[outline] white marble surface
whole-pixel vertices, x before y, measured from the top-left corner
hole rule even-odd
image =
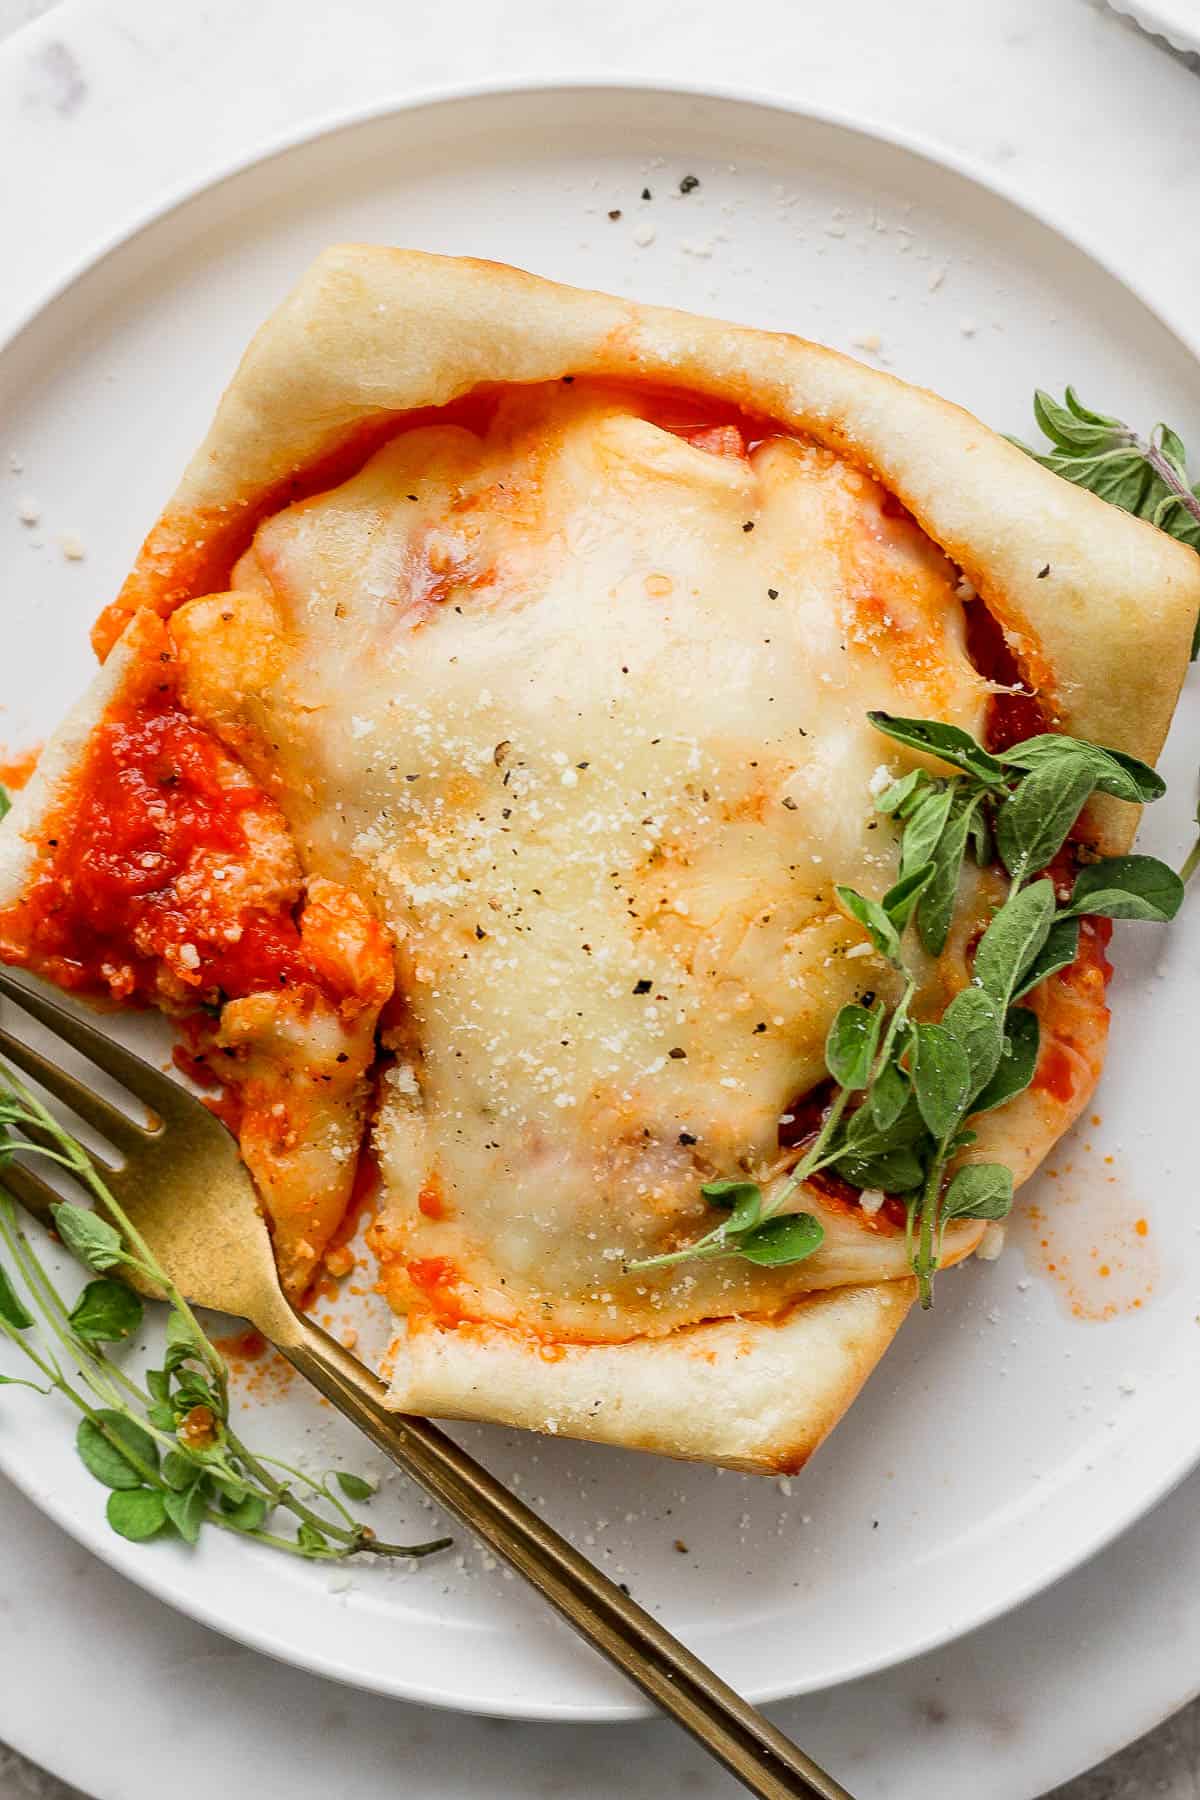
[[[1118,266],[1135,268],[1168,315],[1183,319],[1200,288],[1200,237],[1179,227],[1200,208],[1200,79],[1185,65],[1088,0],[864,0],[851,12],[838,0],[755,0],[737,9],[717,0],[615,0],[568,9],[550,0],[494,0],[490,6],[461,4],[413,29],[410,13],[382,0],[349,0],[335,12],[310,0],[208,0],[181,13],[154,0],[69,0],[31,42],[14,107],[0,113],[9,199],[6,210],[26,226],[5,237],[9,279],[0,285],[0,314],[22,303],[86,250],[93,234],[78,217],[79,160],[101,156],[114,196],[106,226],[141,212],[157,195],[274,137],[296,118],[330,115],[345,102],[329,35],[351,36],[366,74],[355,78],[355,99],[506,74],[657,74],[669,80],[721,80],[849,108],[940,140],[1004,172],[1008,181],[1074,225],[1092,245],[1109,242]],[[666,1732],[643,1726],[576,1733],[568,1756],[561,1731],[488,1727],[504,1733],[507,1766],[552,1764],[537,1791],[604,1795],[625,1790],[618,1741],[653,1766],[647,1792],[729,1792]],[[39,1526],[42,1557],[0,1596],[5,1644],[15,1644],[42,1596],[69,1621],[56,1571],[69,1567],[82,1592],[107,1594],[119,1626],[110,1653],[139,1631],[188,1658],[219,1658],[221,1642],[172,1617]],[[1105,1800],[1161,1793],[1178,1800],[1200,1793],[1199,1714],[1194,1707],[1101,1769],[1060,1791],[1063,1800]],[[236,1652],[238,1669],[272,1695],[327,1694],[331,1716],[340,1710],[338,1691]],[[247,40],[275,46],[279,81],[240,95],[232,71]],[[72,1793],[0,1749],[0,1799]],[[184,82],[207,101],[203,137],[174,129],[173,97]],[[47,0],[0,0],[0,34],[47,10]],[[100,1762],[96,1791],[126,1800],[119,1775]],[[930,1794],[951,1792],[937,1783],[932,1744]],[[418,1789],[435,1797],[438,1783],[430,1776]],[[1181,1669],[1177,1694],[1197,1681]]]

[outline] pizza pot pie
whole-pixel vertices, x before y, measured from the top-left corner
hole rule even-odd
[[[792,1198],[825,1232],[815,1253],[775,1267],[733,1257],[657,1263],[713,1226],[704,1186],[722,1178],[781,1182],[827,1099],[826,1032],[842,1005],[896,1000],[898,975],[836,896],[840,884],[877,897],[896,879],[896,831],[874,805],[881,786],[928,760],[877,733],[867,711],[942,720],[992,744],[1062,731],[1153,761],[1173,713],[1200,595],[1195,553],[1066,483],[939,397],[807,342],[563,287],[494,264],[350,245],[326,252],[251,343],[203,444],[94,635],[101,672],[49,747],[0,838],[0,952],[80,994],[160,1007],[188,1022],[193,1051],[220,1080],[293,1297],[310,1287],[350,1202],[365,1145],[379,1168],[373,1246],[399,1327],[391,1394],[398,1409],[493,1420],[764,1471],[796,1469],[836,1422],[895,1334],[913,1298],[903,1208],[815,1175]],[[1085,1104],[1102,1063],[1107,1025],[1103,928],[1085,920],[1076,959],[1031,993],[1042,1027],[1037,1075],[1017,1099],[976,1121],[980,1147],[1024,1179]],[[934,1022],[970,980],[974,949],[1005,888],[1000,871],[967,861],[945,947],[916,953],[914,1015]],[[1091,852],[1127,850],[1137,808],[1101,797],[1084,814]],[[987,1227],[976,1217],[948,1225],[942,1262],[966,1257]]]

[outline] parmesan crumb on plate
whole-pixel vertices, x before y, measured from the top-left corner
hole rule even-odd
[[[994,1221],[988,1224],[977,1248],[975,1256],[984,1261],[994,1261],[1001,1255],[1005,1244],[1005,1226],[1000,1222]]]

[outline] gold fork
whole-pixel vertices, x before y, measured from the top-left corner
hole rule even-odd
[[[145,1127],[12,1033],[0,1028],[0,1053],[58,1098],[116,1149],[122,1161],[98,1158],[103,1178],[188,1302],[244,1318],[387,1456],[533,1585],[560,1615],[744,1784],[765,1800],[852,1800],[846,1790],[443,1432],[426,1420],[388,1411],[385,1383],[286,1300],[278,1283],[270,1242],[254,1189],[229,1131],[193,1096],[155,1068],[34,988],[0,970],[0,991],[126,1089],[154,1115]],[[4,1170],[4,1182],[29,1211],[46,1224],[60,1196],[32,1170],[11,1160]]]

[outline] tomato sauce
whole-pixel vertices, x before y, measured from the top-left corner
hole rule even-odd
[[[266,1339],[253,1327],[240,1332],[214,1338],[211,1340],[233,1372],[239,1372],[242,1365],[259,1361],[266,1355],[270,1347]]]
[[[62,814],[47,827],[46,857],[20,902],[0,913],[0,956],[35,968],[65,988],[145,1001],[154,995],[163,959],[199,1004],[281,987],[326,985],[303,953],[299,931],[289,908],[233,904],[222,892],[220,880],[194,879],[203,857],[247,859],[252,855],[247,828],[254,814],[273,810],[262,790],[242,776],[215,739],[180,706],[171,683],[164,681],[143,698],[109,709],[93,736],[76,786]]]
[[[202,1051],[195,1052],[181,1044],[173,1047],[172,1058],[174,1066],[197,1086],[203,1089],[210,1090],[220,1088],[223,1084],[221,1077],[216,1074],[210,1066],[205,1055]]]
[[[417,1202],[418,1209],[424,1217],[437,1221],[444,1218],[446,1210],[440,1181],[436,1174],[428,1179],[419,1192]]]
[[[984,738],[985,746],[994,752],[1003,751],[1024,740],[1051,730],[1052,726],[1036,695],[1029,691],[999,623],[982,601],[974,601],[965,608],[967,650],[973,665],[987,679],[1013,691],[995,694],[991,698]]]
[[[834,1084],[828,1080],[820,1083],[790,1105],[787,1110],[787,1122],[780,1125],[778,1135],[781,1148],[794,1148],[809,1143],[816,1137],[833,1096]]]
[[[742,431],[736,423],[680,430],[678,434],[684,437],[693,447],[719,456],[746,459],[748,455],[747,443]]]
[[[1075,1088],[1075,1069],[1071,1058],[1060,1044],[1051,1041],[1042,1048],[1032,1086],[1064,1104],[1073,1098]]]
[[[1113,921],[1097,917],[1082,919],[1078,953],[1075,962],[1051,979],[1062,984],[1086,1003],[1101,999],[1113,972],[1106,950],[1111,938]],[[1067,1036],[1062,1041],[1044,1040],[1031,1087],[1065,1104],[1075,1097],[1078,1062],[1067,1053],[1072,1040]]]
[[[26,786],[33,774],[40,756],[40,745],[21,752],[10,753],[0,757],[0,785],[11,791],[16,791]]]
[[[878,1212],[872,1215],[861,1213],[860,1191],[829,1168],[810,1176],[808,1185],[818,1192],[829,1210],[845,1214],[856,1213],[867,1228],[889,1234],[906,1222],[905,1200],[897,1196],[886,1196]],[[826,1080],[788,1108],[788,1122],[779,1127],[779,1141],[782,1148],[804,1149],[815,1140],[833,1096],[834,1084]]]
[[[404,1265],[410,1281],[425,1296],[433,1310],[444,1319],[460,1320],[465,1317],[457,1293],[459,1273],[451,1259],[442,1255],[409,1259]]]

